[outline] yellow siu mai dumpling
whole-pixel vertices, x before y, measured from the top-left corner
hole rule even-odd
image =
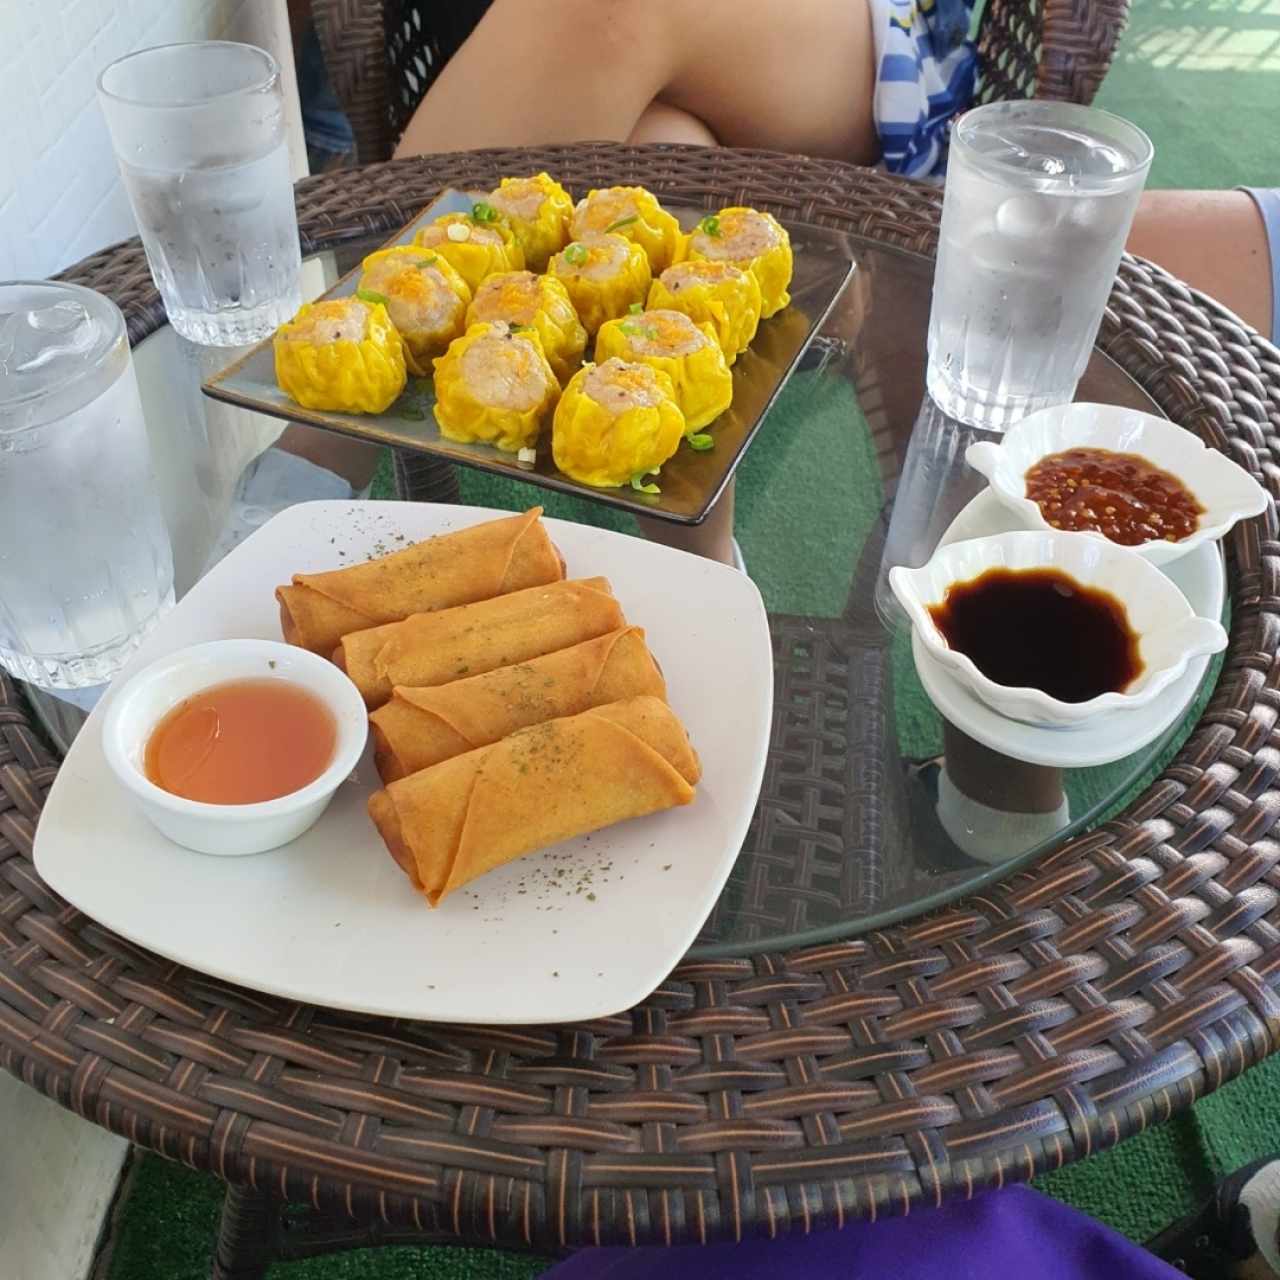
[[[563,385],[581,364],[587,338],[564,284],[557,278],[546,275],[539,276],[527,271],[499,273],[487,278],[477,290],[466,315],[467,324],[488,321],[502,321],[518,329],[531,328],[537,332],[544,352],[557,378]]]
[[[562,282],[583,326],[591,336],[608,320],[627,314],[632,304],[644,302],[651,280],[649,262],[641,247],[619,235],[593,233],[572,242],[550,260],[547,273]]]
[[[430,361],[464,331],[471,290],[452,266],[441,255],[413,246],[397,246],[370,254],[363,261],[357,296],[368,302],[382,302],[403,341],[407,368],[416,376],[427,376],[430,372]]]
[[[415,234],[414,245],[436,251],[450,263],[473,292],[487,276],[495,272],[524,269],[525,264],[523,252],[506,220],[490,205],[479,201],[470,213],[451,213],[442,215]]]
[[[304,304],[293,318],[278,328],[272,342],[276,376],[280,388],[299,405],[314,410],[375,414],[386,410],[404,389],[407,379],[403,343],[383,304],[371,304],[352,296]]]
[[[757,331],[762,303],[759,283],[751,272],[726,261],[692,260],[672,265],[652,282],[646,305],[652,310],[667,309],[681,311],[700,325],[711,324],[729,365],[749,346]]]
[[[651,272],[658,273],[675,260],[682,241],[682,234],[677,219],[662,208],[653,194],[642,187],[619,186],[592,190],[575,207],[569,229],[573,239],[581,239],[592,233],[618,234],[641,246],[648,258]]]
[[[791,299],[788,292],[793,270],[793,257],[788,234],[771,214],[745,207],[730,207],[702,219],[685,241],[682,256],[687,259],[729,262],[754,274],[762,292],[761,318],[769,318],[788,305]]]
[[[633,482],[639,486],[644,476],[654,473],[675,453],[685,433],[685,422],[668,375],[649,366],[611,358],[603,362],[586,364],[567,384],[553,419],[552,448],[556,466],[568,476],[593,487],[615,488]]]
[[[639,312],[604,324],[598,333],[594,352],[597,362],[614,357],[648,366],[665,373],[672,383],[674,396],[684,415],[688,434],[699,432],[728,408],[733,397],[733,379],[711,325],[700,327],[688,316],[674,309]]]
[[[504,179],[488,196],[488,202],[506,218],[525,257],[525,266],[534,271],[543,271],[551,255],[562,249],[569,239],[569,222],[573,213],[573,202],[566,189],[544,172],[529,177]]]
[[[435,416],[442,435],[459,443],[488,442],[509,453],[534,446],[545,419],[558,400],[560,387],[543,352],[535,330],[514,331],[503,323],[476,323],[450,345],[445,354],[435,360]]]

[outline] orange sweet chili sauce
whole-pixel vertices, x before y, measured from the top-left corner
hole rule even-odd
[[[333,760],[338,729],[331,710],[311,692],[283,679],[259,678],[223,682],[189,697],[165,714],[152,732],[145,750],[145,776],[164,790],[186,799],[219,804],[248,804],[286,796],[318,778]]]

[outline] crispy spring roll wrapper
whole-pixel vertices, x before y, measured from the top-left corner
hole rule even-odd
[[[436,613],[417,614],[405,620],[347,635],[332,657],[358,687],[371,710],[389,700],[394,686],[418,687],[435,686],[518,663],[618,630],[626,625],[622,610],[605,578],[590,578],[534,587]]]
[[[346,634],[429,611],[451,608],[505,593],[562,580],[564,564],[540,519],[542,508],[536,507],[524,513],[433,537],[381,558],[332,572],[293,575],[292,584],[276,588],[285,641],[327,656]]]
[[[630,627],[531,660],[435,687],[394,689],[392,699],[371,715],[376,765],[385,784],[503,738],[520,729],[551,719],[582,713],[590,708],[642,695],[666,698],[665,680],[647,648],[642,628]]]
[[[432,907],[462,885],[533,850],[619,822],[691,802],[702,769],[680,721],[663,700],[648,696],[629,699],[523,729],[504,739],[395,781],[371,796],[368,811],[392,855]]]

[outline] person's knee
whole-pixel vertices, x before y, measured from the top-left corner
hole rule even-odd
[[[647,107],[626,141],[633,143],[673,143],[712,146],[718,145],[717,139],[704,122],[688,112],[660,101],[654,101]]]

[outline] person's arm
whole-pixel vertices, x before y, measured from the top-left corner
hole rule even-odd
[[[1244,191],[1149,191],[1143,194],[1126,247],[1129,252],[1154,262],[1221,303],[1272,340],[1280,340],[1275,312],[1274,283],[1278,263],[1272,262],[1272,253],[1280,254],[1280,242],[1269,246],[1267,229],[1259,204]]]

